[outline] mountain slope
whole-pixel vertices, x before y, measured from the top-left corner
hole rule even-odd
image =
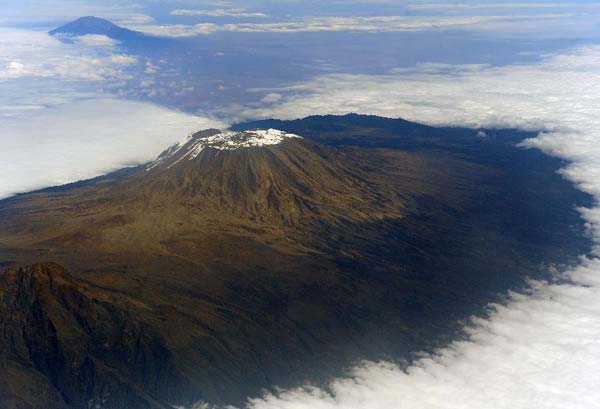
[[[168,352],[162,339],[147,324],[134,318],[138,307],[130,304],[127,311],[114,305],[114,295],[96,288],[76,283],[59,266],[52,264],[39,264],[17,270],[7,270],[0,277],[0,292],[3,296],[0,305],[0,314],[3,318],[1,340],[3,362],[7,362],[0,371],[15,395],[28,396],[34,402],[33,407],[55,408],[101,406],[106,399],[110,399],[113,407],[126,408],[164,407],[150,396],[161,395],[169,399],[168,384],[185,385],[185,380],[170,367]],[[137,383],[144,383],[146,391],[139,391]],[[33,384],[22,380],[28,377],[34,380]],[[101,379],[99,383],[91,383],[88,379]],[[26,394],[18,390],[25,387]],[[0,391],[0,398],[7,396]]]
[[[324,118],[313,128],[314,119],[283,124],[289,130],[296,126],[329,141],[329,134],[345,134],[345,141],[361,140],[359,134],[384,135],[388,140],[401,139],[403,144],[427,139],[429,146],[410,151],[350,146],[325,146],[296,131],[301,137],[273,130],[239,132],[202,131],[167,150],[149,166],[71,186],[31,193],[0,202],[0,264],[9,267],[0,273],[0,319],[13,323],[0,342],[0,358],[18,381],[0,385],[0,398],[37,407],[45,396],[56,396],[56,407],[84,408],[86,400],[102,401],[105,408],[121,408],[126,396],[130,408],[188,406],[199,400],[217,403],[239,403],[268,386],[295,386],[306,380],[320,382],[339,374],[355,360],[410,358],[410,353],[442,344],[454,334],[458,320],[480,311],[496,294],[519,285],[542,265],[566,261],[583,225],[574,208],[574,189],[554,173],[557,164],[491,136],[483,144],[470,129],[464,139],[423,138],[428,127],[394,137],[393,126],[353,125],[352,119],[336,117],[329,131]],[[67,370],[64,362],[94,362],[80,370]],[[37,335],[21,341],[20,327],[32,328]],[[520,168],[520,182],[509,172]],[[520,186],[542,186],[535,193]],[[62,351],[30,354],[23,351]],[[132,359],[141,365],[122,365]]]
[[[39,246],[69,247],[74,246],[95,247],[104,251],[170,252],[188,238],[193,241],[198,232],[210,227],[209,233],[245,235],[260,243],[269,243],[280,251],[296,253],[307,247],[318,248],[324,243],[318,235],[322,228],[342,228],[349,224],[374,222],[387,218],[401,218],[408,196],[403,200],[398,193],[402,187],[411,188],[415,192],[432,189],[416,178],[396,178],[398,171],[417,172],[424,164],[415,160],[413,170],[402,166],[396,170],[390,168],[404,156],[398,153],[395,157],[361,155],[355,151],[336,151],[300,138],[288,138],[280,144],[225,150],[210,146],[198,151],[195,142],[211,137],[202,132],[196,135],[174,154],[165,153],[145,170],[115,184],[72,191],[65,194],[31,196],[32,210],[20,209],[19,216],[27,219],[28,229],[22,230],[24,219],[6,218],[5,223],[13,221],[13,225],[3,225],[3,241],[10,246],[26,242]],[[38,213],[42,202],[47,211]]]
[[[161,155],[154,163],[123,178],[103,180],[61,191],[34,193],[5,201],[0,208],[0,240],[3,257],[21,265],[34,261],[55,261],[66,267],[87,286],[112,292],[111,308],[137,314],[157,339],[164,338],[167,358],[144,352],[144,360],[150,364],[148,376],[161,377],[156,362],[166,359],[185,382],[164,382],[174,388],[160,395],[141,382],[134,385],[165,405],[165,396],[177,396],[176,403],[189,403],[202,398],[213,401],[234,402],[273,382],[280,384],[335,370],[337,357],[323,369],[313,370],[317,362],[328,362],[327,356],[355,356],[357,343],[383,303],[378,294],[390,290],[385,275],[373,280],[338,264],[343,260],[376,264],[366,244],[382,246],[382,234],[408,215],[416,197],[456,195],[454,206],[460,206],[463,194],[444,186],[474,182],[449,179],[442,169],[435,170],[428,158],[391,152],[327,148],[312,141],[274,131],[228,133],[210,130],[193,135]],[[73,407],[80,408],[80,398],[104,399],[96,382],[106,383],[105,374],[87,378],[86,392],[66,390],[60,386],[69,374],[63,372],[52,383]],[[469,167],[452,160],[443,161],[460,172],[467,173]],[[93,350],[94,337],[71,342]],[[103,325],[105,319],[95,314],[90,328]],[[110,353],[102,362],[119,358]],[[343,333],[349,345],[337,339]],[[441,183],[431,184],[431,176]]]

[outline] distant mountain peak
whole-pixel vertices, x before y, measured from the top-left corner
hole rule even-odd
[[[74,26],[92,28],[107,29],[111,29],[119,27],[119,26],[115,24],[108,20],[101,18],[93,16],[86,16],[79,18],[72,22],[67,25]]]
[[[182,141],[172,146],[165,151],[151,164],[147,168],[148,171],[160,165],[167,164],[169,167],[185,159],[190,160],[194,159],[205,149],[210,148],[222,151],[229,151],[246,148],[254,148],[272,145],[277,145],[288,139],[303,139],[300,136],[275,129],[262,129],[243,131],[222,131],[214,129],[208,129],[190,135]]]
[[[126,40],[144,35],[142,33],[124,28],[117,25],[108,20],[93,16],[85,16],[50,31],[49,34],[53,36],[61,36],[74,37],[86,35],[103,35],[118,40]]]

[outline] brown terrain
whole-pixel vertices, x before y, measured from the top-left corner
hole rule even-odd
[[[497,181],[502,169],[477,163],[466,156],[431,150],[414,151],[352,147],[329,147],[307,139],[289,139],[277,145],[224,150],[207,147],[192,159],[173,156],[149,170],[140,168],[68,187],[31,193],[0,202],[0,261],[5,266],[0,275],[0,408],[165,408],[202,401],[238,404],[269,385],[292,386],[307,380],[319,383],[357,359],[397,356],[442,342],[452,331],[454,319],[465,318],[472,310],[463,306],[467,299],[486,301],[497,288],[494,279],[457,274],[465,263],[488,264],[490,271],[500,271],[530,257],[513,250],[519,245],[489,226],[468,225],[461,217],[501,194]],[[193,136],[201,139],[217,131],[204,131]],[[488,257],[495,251],[511,254],[509,262],[504,255]]]

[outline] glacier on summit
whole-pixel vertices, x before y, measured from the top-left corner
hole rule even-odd
[[[223,151],[226,150],[234,150],[242,148],[249,148],[280,144],[287,139],[302,139],[302,137],[294,134],[275,129],[260,129],[256,130],[246,131],[241,132],[231,131],[207,130],[188,135],[185,139],[167,149],[153,162],[147,168],[148,172],[157,166],[175,158],[169,167],[177,163],[185,158],[191,160],[195,158],[206,148],[211,148]]]

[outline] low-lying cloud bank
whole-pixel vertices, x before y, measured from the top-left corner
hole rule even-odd
[[[527,294],[512,294],[508,305],[492,305],[490,319],[476,319],[466,331],[470,340],[455,343],[404,368],[388,363],[365,363],[356,368],[353,377],[334,381],[329,391],[308,387],[271,394],[249,401],[247,407],[253,409],[385,409],[394,408],[437,409],[442,408],[463,409],[600,408],[600,249],[596,248],[592,258],[582,258],[580,266],[561,274],[567,282],[533,282]],[[586,47],[555,55],[545,56],[538,64],[518,65],[503,67],[422,65],[411,71],[402,70],[382,76],[333,75],[278,91],[281,95],[280,102],[269,109],[250,109],[243,114],[253,116],[294,118],[316,113],[345,113],[351,111],[411,119],[433,124],[542,129],[547,131],[525,144],[572,161],[563,173],[583,190],[600,199],[600,47]],[[600,207],[580,210],[587,221],[596,243],[600,244]]]
[[[0,119],[2,126],[0,133],[0,198],[44,187],[68,183],[101,175],[123,167],[144,163],[156,157],[166,147],[179,140],[185,134],[210,127],[220,127],[224,124],[211,119],[189,115],[150,104],[109,98],[107,99],[79,100],[49,109],[45,108],[31,111],[27,118]]]
[[[534,129],[579,131],[586,134],[593,133],[598,120],[597,110],[600,97],[600,46],[590,46],[570,50],[562,54],[544,55],[540,62],[497,67],[478,65],[421,64],[411,69],[398,69],[386,75],[368,75],[336,74],[319,77],[307,82],[269,91],[282,95],[281,99],[271,106],[246,109],[241,112],[242,117],[262,117],[295,118],[318,113],[341,114],[349,112],[359,112],[407,119],[437,125],[515,127]]]

